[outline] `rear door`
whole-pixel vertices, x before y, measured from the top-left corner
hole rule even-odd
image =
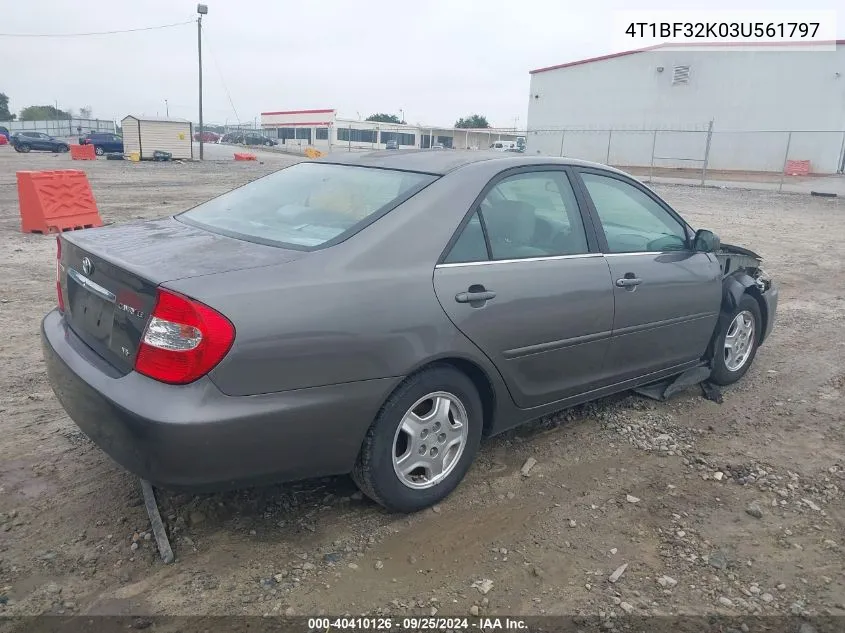
[[[39,133],[30,133],[26,139],[27,142],[31,145],[32,149],[39,150],[48,150],[52,149],[52,145],[49,141],[49,136]]]
[[[453,323],[493,361],[503,376],[516,404],[524,408],[538,406],[587,390],[600,379],[612,329],[613,291],[608,268],[589,224],[585,222],[568,171],[562,168],[532,167],[502,172],[485,187],[434,271],[434,286],[438,299]]]
[[[719,264],[714,255],[692,250],[692,232],[673,210],[643,185],[621,175],[602,170],[578,169],[579,175],[597,226],[601,229],[598,234],[614,282],[615,310],[613,333],[606,368],[615,381],[636,377],[699,359],[703,355],[715,327],[722,294]]]

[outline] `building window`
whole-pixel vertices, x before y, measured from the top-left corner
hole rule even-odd
[[[690,65],[683,65],[681,66],[675,66],[673,70],[673,76],[672,85],[687,84],[689,83],[690,71]]]
[[[295,139],[304,139],[310,142],[311,134],[311,129],[306,127],[307,128],[295,128]]]
[[[442,136],[438,135],[436,138],[436,142],[442,144],[446,148],[453,148],[453,136]]]
[[[281,127],[277,129],[277,139],[295,139],[295,129],[287,127]]]
[[[328,140],[328,128],[316,128],[315,137],[316,140]]]
[[[361,143],[377,143],[377,130],[338,127],[338,141],[343,141]]]
[[[416,146],[416,138],[414,134],[386,131],[382,131],[380,134],[381,137],[380,142],[384,144],[391,141],[396,141],[399,145],[412,146]]]

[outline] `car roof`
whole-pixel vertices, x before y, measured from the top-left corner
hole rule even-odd
[[[605,165],[576,159],[541,156],[511,155],[500,152],[463,150],[450,150],[411,149],[398,151],[382,151],[350,153],[337,152],[319,159],[315,162],[420,172],[438,175],[444,175],[467,165],[483,161],[496,161],[504,169],[514,167],[536,165],[570,165],[600,168],[609,171],[619,171]]]

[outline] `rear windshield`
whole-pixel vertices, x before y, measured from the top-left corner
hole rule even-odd
[[[261,243],[305,249],[319,247],[334,240],[339,241],[356,232],[433,181],[437,177],[427,174],[372,168],[303,162],[279,171],[215,198],[177,216],[181,221],[233,237]]]

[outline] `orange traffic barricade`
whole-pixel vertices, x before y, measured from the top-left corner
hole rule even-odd
[[[74,160],[96,160],[95,148],[93,145],[70,145],[71,158]]]
[[[786,174],[792,176],[805,176],[810,174],[810,160],[788,160],[785,171]]]
[[[53,171],[17,171],[17,180],[22,233],[49,233],[102,226],[103,222],[99,214],[93,194],[85,172],[77,170],[57,170]]]
[[[234,159],[237,161],[253,161],[257,160],[256,154],[246,153],[234,153]]]

